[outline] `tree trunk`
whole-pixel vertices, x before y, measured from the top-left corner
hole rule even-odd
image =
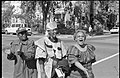
[[[49,11],[50,3],[52,2],[48,1],[50,2],[46,2],[42,1],[41,5],[42,5],[43,18],[42,24],[44,32],[46,29],[46,27],[47,15]],[[47,4],[47,6],[44,5]]]
[[[46,29],[46,20],[47,18],[46,13],[43,13],[43,20],[42,25],[44,32]]]
[[[93,29],[94,29],[93,21],[94,19],[94,1],[91,1],[90,4],[90,24]]]

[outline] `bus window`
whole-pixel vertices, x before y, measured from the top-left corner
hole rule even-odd
[[[23,24],[21,24],[20,27],[23,27]]]
[[[24,24],[24,27],[27,27],[27,24]]]
[[[11,27],[15,27],[15,23],[14,25],[13,23]]]
[[[16,27],[20,27],[21,24],[16,24]]]

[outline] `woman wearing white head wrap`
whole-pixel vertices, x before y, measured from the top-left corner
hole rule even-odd
[[[56,37],[56,30],[57,26],[56,22],[51,22],[47,24],[46,27],[46,33],[45,37],[42,38],[36,41],[35,42],[36,45],[38,46],[36,50],[36,59],[38,59],[37,66],[38,73],[40,73],[38,76],[40,76],[39,78],[41,78],[42,73],[41,75],[41,69],[43,70],[47,77],[48,78],[52,78],[55,74],[54,67],[55,69],[58,65],[59,60],[60,60],[64,57],[66,56],[66,50],[64,46],[62,41]],[[39,63],[39,61],[43,60],[40,58],[44,58],[46,60],[42,62],[42,64]],[[43,67],[44,65],[44,69],[40,67]]]
[[[51,22],[46,25],[46,30],[45,35],[47,36],[48,35],[48,31],[51,30],[57,29],[57,23],[55,22]]]

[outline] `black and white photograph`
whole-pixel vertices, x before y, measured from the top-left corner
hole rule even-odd
[[[64,1],[64,0],[57,1],[55,0],[47,1],[45,0],[41,1],[37,0],[25,1],[15,0],[17,1],[1,1],[1,12],[2,42],[2,78],[119,78],[119,0],[79,0],[81,1],[68,0]]]

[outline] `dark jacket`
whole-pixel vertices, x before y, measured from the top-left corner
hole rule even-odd
[[[14,77],[12,78],[37,78],[36,62],[36,60],[34,59],[35,55],[35,48],[34,41],[27,39],[29,40],[23,41],[18,40],[12,41],[10,45],[11,45],[11,54],[9,54],[7,55],[7,59],[12,60],[14,60],[15,61],[14,66]],[[19,51],[24,52],[20,55],[18,55],[17,51]]]

